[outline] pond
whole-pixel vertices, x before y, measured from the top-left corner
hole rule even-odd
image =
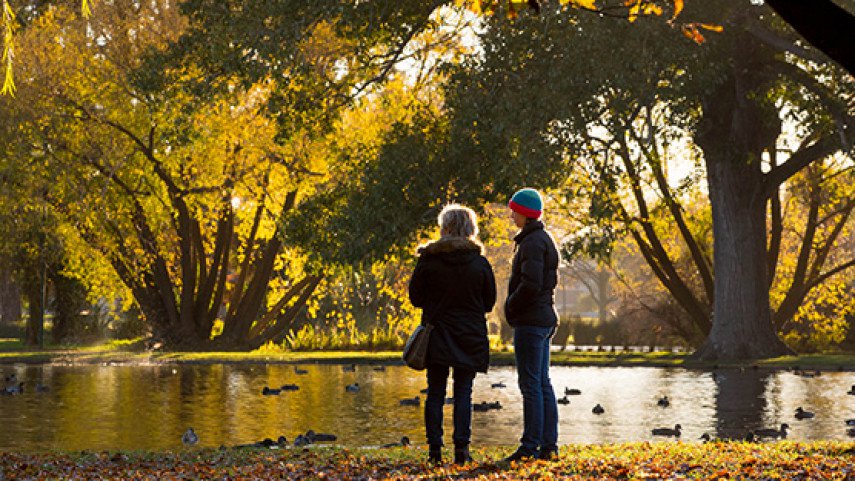
[[[181,434],[192,425],[204,446],[236,445],[284,435],[290,440],[309,429],[338,435],[338,444],[353,446],[391,443],[406,435],[419,444],[424,442],[422,407],[399,406],[400,399],[416,397],[425,386],[424,374],[394,365],[382,371],[360,364],[352,373],[337,365],[302,365],[307,374],[297,374],[293,365],[212,365],[96,366],[0,366],[3,378],[14,373],[28,387],[22,395],[0,396],[0,451],[136,449],[156,450],[181,448]],[[803,377],[787,371],[739,370],[700,371],[677,368],[615,367],[552,367],[553,384],[561,395],[566,387],[581,389],[581,395],[569,396],[570,404],[559,406],[560,443],[600,443],[653,440],[651,428],[683,425],[683,442],[698,442],[699,435],[738,436],[757,427],[777,427],[784,421],[791,426],[789,440],[848,439],[844,420],[855,418],[855,396],[846,395],[855,378],[853,372],[824,372],[820,377]],[[473,413],[473,444],[516,444],[522,429],[521,402],[513,367],[497,367],[476,378],[473,401],[499,401],[504,409]],[[262,396],[263,387],[294,383],[301,389],[276,396]],[[815,419],[796,420],[793,413],[798,406],[816,413]],[[451,443],[451,406],[446,408],[446,443]],[[668,395],[670,407],[657,407],[657,398]],[[590,409],[599,402],[606,413],[596,416]],[[345,385],[359,383],[359,392],[346,392]],[[36,382],[50,387],[48,392],[35,392]],[[505,389],[491,389],[491,383],[506,383]]]

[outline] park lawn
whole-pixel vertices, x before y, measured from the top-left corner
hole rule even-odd
[[[568,479],[746,479],[785,480],[793,479],[842,480],[855,478],[855,443],[833,442],[785,442],[774,443],[712,443],[708,444],[669,442],[563,446],[556,461],[536,461],[507,465],[497,462],[512,451],[509,447],[475,448],[472,453],[477,462],[465,466],[445,465],[434,467],[425,464],[426,452],[423,448],[363,449],[328,448],[268,450],[264,449],[190,449],[174,452],[26,453],[0,453],[0,479],[156,479],[380,479],[399,480],[432,479]]]
[[[37,364],[61,363],[86,364],[118,363],[123,364],[179,363],[194,364],[237,363],[280,363],[377,364],[398,365],[402,364],[400,351],[282,351],[260,350],[248,352],[204,352],[146,351],[141,340],[115,340],[87,346],[49,346],[44,349],[25,349],[18,339],[1,338],[0,343],[0,364],[20,363]],[[681,367],[704,369],[735,367],[757,367],[774,369],[789,368],[835,370],[855,370],[855,354],[845,353],[810,354],[782,357],[745,363],[716,363],[692,361],[688,353],[660,352],[605,352],[564,350],[552,353],[552,365]],[[505,366],[514,364],[514,353],[505,351],[491,353],[491,365]]]

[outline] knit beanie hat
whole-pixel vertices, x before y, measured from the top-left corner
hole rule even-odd
[[[527,217],[537,219],[541,216],[543,208],[543,203],[540,195],[535,189],[525,188],[514,193],[509,203],[509,208],[514,211]]]

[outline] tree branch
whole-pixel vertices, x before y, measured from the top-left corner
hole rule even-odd
[[[825,158],[840,149],[840,144],[834,140],[833,135],[825,135],[818,141],[806,147],[803,147],[791,155],[789,159],[779,166],[774,168],[767,173],[763,175],[763,181],[762,191],[766,198],[769,198],[783,183],[813,162]]]
[[[766,0],[767,4],[782,18],[809,42],[842,66],[851,74],[855,75],[855,51],[852,47],[852,32],[855,32],[855,17],[844,8],[836,4],[831,0]]]

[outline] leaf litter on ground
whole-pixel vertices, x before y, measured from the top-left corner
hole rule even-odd
[[[676,442],[638,443],[562,446],[557,460],[504,464],[499,461],[511,452],[511,447],[473,448],[474,463],[458,466],[449,463],[438,466],[427,465],[427,450],[416,447],[381,450],[326,448],[276,450],[258,449],[218,449],[204,448],[162,452],[136,452],[132,451],[56,453],[0,453],[0,480],[71,479],[227,479],[375,480],[466,479],[493,480],[518,479],[556,480],[611,479],[662,479],[855,480],[855,443],[834,441],[802,442],[783,441],[774,443],[718,442],[704,444]]]

